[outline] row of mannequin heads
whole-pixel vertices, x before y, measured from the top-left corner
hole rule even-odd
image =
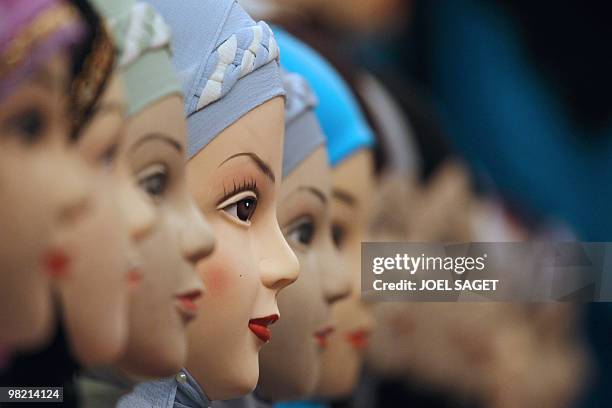
[[[322,145],[283,178],[284,98],[274,97],[240,117],[185,163],[188,135],[181,94],[166,95],[133,115],[128,116],[125,85],[119,69],[111,74],[90,118],[76,138],[68,137],[71,119],[66,96],[71,88],[69,53],[61,52],[39,66],[0,103],[0,176],[1,204],[0,347],[15,353],[34,351],[48,343],[60,319],[75,357],[84,368],[106,366],[135,382],[174,375],[184,366],[213,401],[246,395],[259,383],[258,396],[274,401],[314,396],[329,397],[345,396],[354,389],[374,319],[359,297],[360,242],[370,240],[470,241],[465,215],[471,203],[465,170],[454,162],[442,167],[430,185],[418,194],[407,180],[386,184],[375,179],[373,150],[363,147],[332,168]],[[457,347],[439,327],[428,326],[431,306],[379,305],[375,321],[380,328],[370,358],[384,372],[403,373],[409,370],[431,381],[473,390],[483,388],[481,378],[463,374],[484,371],[471,356],[491,345],[477,334]],[[445,327],[483,315],[494,320],[509,313],[491,307],[453,315],[441,305],[435,315],[449,318]],[[511,346],[524,351],[531,342],[531,329],[517,313],[516,327],[527,327]],[[369,234],[368,227],[375,216],[384,219],[376,237]],[[431,350],[460,350],[456,353],[426,354]],[[505,340],[518,331],[501,331]],[[420,330],[401,330],[405,322]],[[439,346],[432,346],[432,339],[440,339]],[[447,361],[456,361],[451,371]]]
[[[59,321],[64,326],[73,355],[83,367],[109,366],[134,380],[172,376],[185,366],[212,400],[236,397],[252,391],[261,375],[262,394],[274,400],[319,395],[337,395],[351,391],[357,378],[362,352],[373,322],[359,299],[359,252],[367,224],[370,199],[374,189],[372,150],[363,148],[332,169],[323,145],[283,179],[284,97],[275,97],[243,115],[185,163],[187,130],[181,94],[167,95],[128,118],[124,88],[118,70],[111,74],[91,116],[74,141],[69,138],[70,118],[66,96],[70,88],[70,55],[66,49],[39,65],[1,102],[0,119],[0,177],[2,230],[0,300],[0,345],[14,354],[40,349],[49,342]]]

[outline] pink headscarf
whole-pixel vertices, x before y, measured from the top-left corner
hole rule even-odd
[[[59,0],[0,0],[0,101],[16,88],[20,82],[32,75],[38,67],[59,52],[69,49],[82,39],[84,32],[84,27],[78,16],[78,12],[67,1]]]

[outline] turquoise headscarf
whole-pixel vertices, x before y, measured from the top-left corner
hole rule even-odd
[[[298,73],[304,77],[313,89],[319,100],[319,104],[315,111],[327,140],[327,146],[331,164],[335,166],[360,149],[371,148],[376,144],[373,133],[368,125],[355,97],[347,85],[333,67],[311,48],[282,29],[274,27],[274,31],[281,53],[281,65],[289,71]]]

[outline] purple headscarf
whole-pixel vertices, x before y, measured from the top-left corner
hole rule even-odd
[[[1,0],[0,5],[0,101],[18,86],[20,82],[29,77],[41,65],[61,51],[68,49],[79,42],[84,34],[84,27],[79,17],[78,11],[66,1],[58,0]]]

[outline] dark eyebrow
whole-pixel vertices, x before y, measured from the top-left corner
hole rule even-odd
[[[183,148],[177,141],[166,135],[162,133],[149,133],[144,136],[133,145],[131,146],[130,151],[134,150],[139,146],[146,142],[153,140],[160,140],[169,144],[175,148],[179,153],[183,153]]]
[[[352,207],[356,206],[356,200],[354,196],[344,191],[336,189],[332,189],[332,196],[337,199]]]
[[[309,192],[313,194],[318,198],[320,199],[323,204],[327,204],[327,198],[322,191],[314,187],[307,186],[303,186],[298,189],[299,190],[304,190]]]
[[[232,159],[243,156],[246,156],[252,159],[262,173],[267,177],[274,183],[275,181],[275,177],[274,173],[269,165],[265,162],[257,155],[251,152],[242,152],[244,153],[239,153],[231,156],[223,161],[218,167],[220,167],[227,162]]]

